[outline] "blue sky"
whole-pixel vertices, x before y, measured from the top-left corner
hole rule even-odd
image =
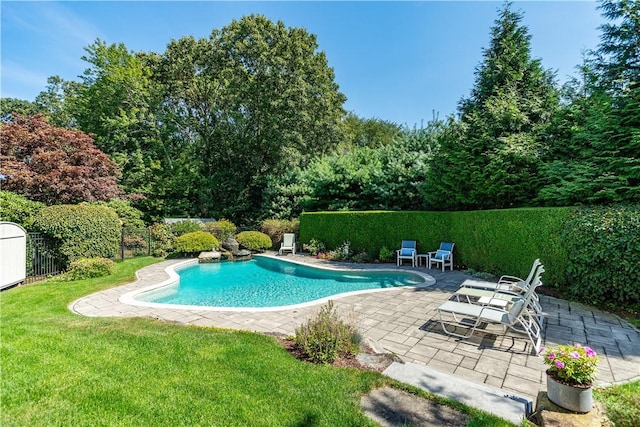
[[[1,65],[0,96],[32,100],[45,88],[47,76],[58,75],[68,80],[75,80],[87,66],[81,59],[85,47],[99,38],[109,43],[124,43],[130,50],[163,52],[168,42],[182,36],[207,37],[214,28],[222,28],[233,20],[252,13],[262,14],[274,21],[281,20],[287,27],[301,27],[316,35],[320,50],[325,52],[341,90],[348,98],[344,108],[366,118],[377,118],[411,126],[430,120],[435,112],[441,119],[453,113],[460,98],[469,94],[474,82],[474,70],[482,60],[482,48],[488,48],[491,28],[503,3],[494,1],[356,2],[327,1],[321,2],[248,2],[199,1],[195,2],[162,1],[128,1],[43,2],[2,0],[0,4],[1,20]],[[532,57],[541,59],[544,67],[555,70],[561,83],[574,73],[584,50],[597,48],[600,34],[598,27],[604,22],[593,1],[516,1],[511,9],[524,11],[523,24],[527,26],[531,36]]]

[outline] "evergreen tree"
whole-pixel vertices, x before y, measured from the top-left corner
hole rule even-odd
[[[600,164],[604,167],[603,173],[614,178],[610,192],[615,192],[616,198],[622,201],[640,201],[640,120],[640,0],[603,0],[598,8],[603,11],[603,16],[611,22],[602,26],[601,40],[594,62],[594,68],[598,76],[598,89],[608,94],[611,98],[607,104],[608,110],[604,116],[600,116],[604,126],[599,126],[600,135],[596,138]]]
[[[598,51],[592,52],[580,69],[581,80],[575,80],[568,86],[569,102],[556,118],[554,143],[543,170],[544,185],[539,194],[540,203],[551,205],[597,204],[632,201],[640,201],[640,158],[640,36],[640,2],[627,0],[617,1],[604,0],[600,5],[604,17],[613,22],[601,26],[602,34]]]
[[[482,209],[515,207],[529,205],[536,194],[538,185],[537,178],[540,152],[545,149],[544,130],[558,106],[558,95],[554,85],[554,74],[543,68],[539,59],[532,59],[530,53],[530,36],[526,27],[521,25],[522,15],[511,10],[511,4],[507,3],[499,12],[499,16],[491,30],[490,47],[483,52],[483,61],[476,69],[476,80],[470,96],[461,100],[459,104],[459,123],[451,119],[443,135],[440,147],[436,153],[429,179],[428,205],[433,209]]]

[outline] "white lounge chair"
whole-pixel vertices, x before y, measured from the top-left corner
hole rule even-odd
[[[293,233],[285,233],[283,236],[283,241],[279,250],[279,254],[281,255],[285,252],[291,252],[294,256],[296,252],[295,243],[295,239],[296,235]]]
[[[413,267],[416,267],[417,259],[417,245],[415,240],[403,240],[401,245],[401,249],[396,250],[397,254],[397,266],[400,266],[405,259],[411,260]]]
[[[520,333],[526,333],[536,352],[541,350],[541,324],[539,318],[532,314],[530,307],[533,298],[535,286],[531,286],[524,297],[514,302],[509,310],[499,308],[486,305],[480,305],[454,301],[447,301],[439,306],[437,310],[439,314],[441,325],[446,334],[465,339],[470,338],[474,333],[479,325],[485,323],[501,325],[503,329],[503,335],[508,328]],[[457,333],[454,328],[460,326],[468,328],[468,333]],[[454,326],[453,330],[446,329],[448,324]]]
[[[539,259],[536,259],[533,263],[532,267],[526,279],[522,279],[514,276],[509,276],[503,275],[497,282],[491,282],[483,280],[473,279],[466,279],[461,285],[461,287],[470,288],[475,288],[493,290],[497,290],[506,293],[520,294],[526,292],[536,273],[539,268],[543,268]]]
[[[511,306],[520,300],[525,298],[527,293],[506,292],[499,290],[491,290],[466,287],[461,287],[454,294],[456,301],[472,304],[487,305],[505,309]],[[539,325],[542,325],[544,314],[540,303],[539,296],[535,293],[536,288],[542,285],[540,275],[544,272],[544,268],[540,267],[537,271],[536,275],[527,289],[531,294],[530,300],[526,308],[537,320]]]

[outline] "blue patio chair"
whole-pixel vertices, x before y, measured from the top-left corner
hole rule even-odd
[[[453,271],[453,249],[455,243],[451,242],[442,242],[439,249],[436,251],[428,252],[429,260],[429,268],[431,268],[433,263],[442,265],[442,271],[444,272],[447,265]]]
[[[413,268],[416,266],[417,258],[417,245],[415,240],[403,240],[402,242],[401,249],[397,249],[397,266],[400,266],[405,259],[411,260]]]

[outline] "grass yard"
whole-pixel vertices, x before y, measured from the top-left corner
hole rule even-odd
[[[620,385],[594,390],[594,397],[605,405],[609,418],[614,422],[616,427],[637,427],[640,423],[640,380]]]
[[[143,318],[86,318],[71,313],[67,307],[70,302],[84,295],[133,280],[135,271],[156,261],[152,258],[138,258],[117,264],[117,271],[109,277],[71,282],[48,282],[16,288],[0,294],[0,365],[2,370],[0,396],[0,424],[4,426],[49,425],[69,425],[116,426],[120,425],[311,426],[362,426],[375,425],[363,414],[359,404],[360,396],[376,387],[395,384],[379,373],[331,366],[319,366],[300,362],[285,351],[275,339],[259,334],[180,325]],[[422,395],[459,408],[470,414],[469,426],[505,426],[509,423],[462,405],[417,392]]]

